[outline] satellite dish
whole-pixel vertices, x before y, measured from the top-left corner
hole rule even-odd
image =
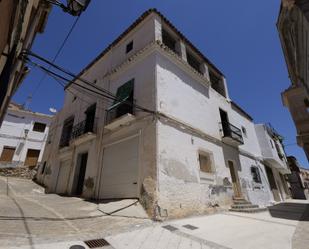
[[[49,108],[49,111],[52,113],[56,113],[58,111],[54,108]]]

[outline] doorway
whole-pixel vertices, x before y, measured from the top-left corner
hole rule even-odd
[[[85,176],[87,163],[88,157],[88,153],[83,153],[78,155],[76,171],[75,178],[75,182],[73,192],[73,194],[79,196],[82,194],[83,190]]]
[[[232,161],[228,161],[228,165],[229,167],[232,180],[232,184],[234,193],[234,197],[239,198],[243,197],[242,196],[241,188],[239,179],[238,174],[238,173],[233,162]]]
[[[267,166],[265,166],[267,178],[268,178],[269,184],[274,197],[274,200],[277,201],[281,201],[281,200],[278,189],[273,173],[271,168]]]
[[[35,167],[37,164],[40,153],[40,150],[30,149],[28,149],[26,157],[24,164],[26,166],[31,167]]]
[[[234,192],[234,197],[239,198],[241,198],[242,197],[240,184],[238,174],[234,164],[232,161],[228,161],[228,163],[231,175],[233,188]]]

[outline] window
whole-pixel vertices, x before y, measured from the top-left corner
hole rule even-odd
[[[226,97],[225,88],[222,78],[222,77],[219,76],[211,70],[209,70],[209,74],[211,85],[212,88],[221,95],[225,97]]]
[[[12,161],[15,151],[15,149],[17,148],[13,147],[4,146],[0,159],[0,162],[12,162]]]
[[[246,128],[242,126],[241,128],[242,130],[243,135],[246,137],[247,137],[247,133]]]
[[[41,174],[44,174],[46,166],[46,162],[45,160],[42,166]]]
[[[129,53],[133,48],[133,41],[131,41],[131,42],[127,44],[126,49],[126,53]]]
[[[163,29],[162,32],[162,40],[165,45],[173,51],[176,52],[176,41],[167,31]]]
[[[274,149],[273,143],[271,139],[270,138],[270,143],[272,148]]]
[[[61,148],[69,145],[69,141],[70,141],[73,128],[74,121],[74,117],[68,117],[64,122],[63,126],[62,133],[59,146]]]
[[[252,177],[254,182],[258,183],[262,183],[260,173],[258,167],[254,166],[251,167],[251,171]]]
[[[35,122],[33,126],[33,131],[44,133],[45,132],[46,124],[38,122]]]
[[[304,99],[304,102],[307,112],[309,112],[309,100],[308,99]]]
[[[212,167],[212,163],[210,155],[205,153],[199,153],[199,159],[200,167],[200,171],[204,172],[205,173],[213,173]]]
[[[200,73],[202,73],[200,67],[200,62],[187,50],[187,61],[190,66]]]
[[[134,79],[132,79],[118,88],[117,90],[116,97],[117,98],[114,102],[112,106],[107,109],[107,123],[111,122],[113,119],[118,118],[128,113],[133,114],[134,114],[134,108],[133,104],[134,100]]]

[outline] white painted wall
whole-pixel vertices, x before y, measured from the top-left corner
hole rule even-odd
[[[42,151],[40,153],[38,162],[40,162],[42,158],[49,130],[49,126],[51,121],[51,116],[43,114],[35,113],[31,112],[8,109],[8,110],[0,129],[0,155],[5,146],[16,147],[15,153],[13,157],[13,164],[23,165],[25,160],[28,149],[33,149]],[[33,131],[33,126],[35,122],[46,123],[46,128],[44,133]],[[29,130],[26,137],[25,130]]]

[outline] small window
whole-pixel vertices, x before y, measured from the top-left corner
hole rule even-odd
[[[202,73],[200,67],[200,62],[196,59],[194,55],[192,55],[187,49],[187,61],[190,66],[200,73]]]
[[[162,32],[162,40],[165,45],[170,49],[175,52],[176,52],[176,41],[167,31],[163,29]]]
[[[304,102],[307,112],[309,112],[309,100],[308,99],[304,99]]]
[[[45,132],[46,124],[38,122],[35,122],[33,126],[33,131],[44,133]]]
[[[273,142],[270,138],[270,143],[272,148],[274,149]]]
[[[133,41],[131,41],[131,42],[127,44],[126,49],[126,53],[129,53],[133,48]]]
[[[247,133],[246,128],[242,126],[241,128],[242,130],[243,135],[246,137],[247,137]]]
[[[46,161],[44,161],[41,172],[41,174],[44,174],[46,166]]]
[[[212,167],[212,163],[210,155],[205,153],[200,153],[199,155],[200,171],[204,172],[205,173],[213,173]]]
[[[15,149],[17,148],[13,147],[4,146],[0,159],[0,162],[12,162],[12,161],[15,151]]]
[[[258,183],[262,183],[260,173],[258,167],[254,166],[251,167],[251,171],[252,177],[254,182]]]
[[[217,92],[223,96],[226,97],[226,95],[224,83],[221,76],[217,75],[216,73],[211,70],[209,70],[209,74],[211,85],[212,88]]]

